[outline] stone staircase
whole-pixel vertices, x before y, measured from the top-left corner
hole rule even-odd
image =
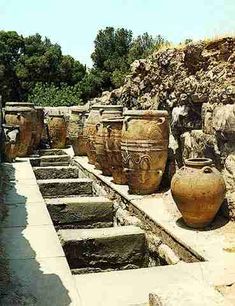
[[[42,155],[36,160],[31,161],[40,191],[43,196],[52,220],[55,227],[72,273],[83,305],[88,306],[144,306],[171,305],[190,306],[205,305],[212,306],[227,305],[221,295],[200,277],[194,277],[192,272],[194,268],[197,276],[203,267],[201,263],[191,264],[191,268],[185,263],[169,266],[164,266],[155,267],[149,256],[149,252],[146,234],[140,227],[131,225],[116,226],[115,219],[116,210],[113,201],[97,192],[97,187],[91,179],[84,178],[84,174],[80,173],[77,167],[71,166],[69,157],[57,151],[50,152],[44,151]],[[180,288],[182,294],[169,300],[169,289],[175,292],[176,284]],[[162,295],[164,303],[158,302],[158,296]],[[149,301],[149,293],[153,294]]]

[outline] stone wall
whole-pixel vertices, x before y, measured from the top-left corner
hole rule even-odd
[[[131,67],[131,74],[127,76],[123,86],[111,92],[104,92],[100,98],[95,99],[90,103],[123,104],[126,108],[143,109],[167,109],[170,115],[171,131],[170,143],[166,173],[164,182],[168,185],[175,169],[182,166],[184,158],[195,157],[210,157],[223,174],[227,185],[227,202],[223,207],[223,211],[226,215],[235,220],[235,38],[228,37],[219,39],[201,42],[164,50],[155,53],[147,59],[135,61]]]

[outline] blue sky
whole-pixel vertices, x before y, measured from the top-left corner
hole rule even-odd
[[[0,0],[0,24],[2,30],[16,30],[19,34],[30,35],[37,32],[44,36],[50,38],[52,42],[60,44],[64,54],[69,54],[88,66],[92,65],[90,55],[93,49],[93,42],[99,29],[104,28],[107,26],[122,27],[132,30],[135,36],[147,32],[153,35],[161,34],[169,40],[175,43],[182,41],[186,38],[192,38],[196,40],[206,37],[212,37],[216,35],[231,34],[235,34],[235,0],[97,0]]]

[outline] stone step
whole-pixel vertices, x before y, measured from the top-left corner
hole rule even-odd
[[[35,176],[37,180],[53,179],[57,179],[78,178],[79,176],[79,170],[77,167],[71,166],[50,166],[46,167],[35,167],[33,168]]]
[[[83,274],[85,271],[85,267],[89,273],[93,269],[118,269],[137,268],[145,266],[146,241],[144,231],[137,227],[133,226],[124,226],[122,227],[117,227],[89,229],[67,229],[59,230],[58,233],[67,259],[71,269],[81,269]]]
[[[56,155],[63,155],[66,153],[61,149],[43,149],[45,150],[40,150],[39,153],[40,156],[46,156],[51,155],[49,156]]]
[[[65,154],[63,155],[49,155],[41,156],[40,159],[41,163],[39,164],[46,163],[52,163],[50,164],[61,162],[68,162],[68,164],[71,160],[71,157],[69,155]]]
[[[65,197],[61,198],[46,199],[46,202],[48,210],[52,219],[53,223],[61,228],[94,228],[107,227],[112,226],[113,222],[114,213],[113,206],[113,202],[107,198],[103,197]]]
[[[92,180],[88,179],[81,178],[77,178],[75,179],[58,179],[38,180],[37,182],[40,190],[43,197],[48,197],[55,198],[53,197],[75,196],[77,195],[82,196],[93,196]]]

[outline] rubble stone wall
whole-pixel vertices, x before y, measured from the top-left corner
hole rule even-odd
[[[168,110],[170,116],[171,128],[170,145],[164,183],[169,185],[172,176],[175,170],[182,165],[185,158],[194,157],[208,157],[212,158],[216,166],[223,174],[227,187],[227,199],[222,209],[223,213],[235,221],[235,38],[226,37],[220,39],[204,41],[174,48],[163,50],[155,53],[149,58],[135,61],[131,67],[131,74],[127,76],[123,86],[111,92],[104,92],[100,98],[95,99],[90,103],[123,104],[126,108],[141,109],[163,109]]]

